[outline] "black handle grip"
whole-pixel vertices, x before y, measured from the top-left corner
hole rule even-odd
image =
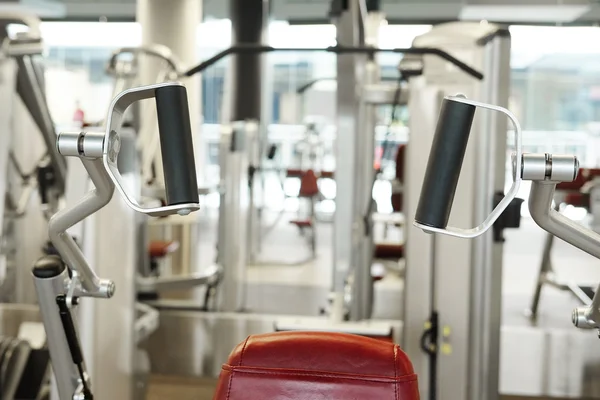
[[[463,161],[475,112],[475,106],[455,101],[444,99],[442,106],[435,133],[417,209],[415,217],[415,221],[421,224],[437,228],[446,228],[449,218],[454,197],[458,182]]]
[[[163,168],[166,191],[167,205],[172,205],[188,203],[198,203],[199,199],[196,174],[192,136],[186,89],[182,86],[165,86],[157,89],[155,95],[157,111]]]

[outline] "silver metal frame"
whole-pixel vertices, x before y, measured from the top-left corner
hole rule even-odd
[[[190,203],[159,207],[144,208],[138,202],[127,190],[117,166],[117,157],[119,149],[119,141],[117,131],[121,126],[124,113],[129,106],[135,102],[154,97],[156,89],[171,86],[184,86],[179,83],[161,83],[142,87],[129,89],[118,95],[112,102],[110,106],[107,121],[106,136],[101,151],[103,162],[108,174],[122,196],[129,206],[133,209],[138,212],[157,217],[175,214],[186,215],[201,208],[199,203]],[[97,156],[99,149],[95,148],[92,154]]]
[[[59,309],[56,300],[57,296],[65,293],[65,287],[70,280],[68,274],[66,268],[60,275],[46,279],[35,278],[34,281],[40,309],[40,313],[46,333],[47,341],[47,345],[50,355],[54,375],[60,400],[73,399],[77,395],[80,382],[80,376],[76,366],[73,362],[69,346],[62,322],[59,316]]]
[[[425,398],[435,395],[439,398],[488,400],[498,399],[500,349],[502,243],[494,241],[492,230],[472,241],[461,240],[457,237],[425,234],[421,228],[406,223],[406,270],[404,288],[404,323],[402,339],[403,350],[408,354],[418,375],[421,396]],[[428,159],[422,156],[430,150],[443,96],[459,93],[503,107],[508,106],[508,87],[504,84],[510,77],[510,36],[503,27],[493,24],[482,25],[474,22],[457,22],[437,25],[429,32],[414,39],[413,46],[441,48],[483,72],[484,80],[475,80],[432,56],[423,56],[423,75],[409,78],[410,94],[409,104],[411,133],[407,147],[405,193],[404,213],[408,216],[415,216]],[[496,192],[504,189],[506,164],[505,153],[508,120],[501,113],[491,111],[476,113],[473,123],[473,133],[466,151],[450,220],[452,226],[473,227],[485,220],[494,207],[493,199]],[[434,310],[438,314],[439,332],[434,376],[431,356],[424,352],[420,342],[426,329],[423,324],[430,319]]]
[[[120,140],[117,132],[121,127],[123,113],[129,105],[140,100],[155,97],[157,87],[178,86],[177,82],[147,86],[128,90],[116,97],[109,108],[106,133],[60,133],[57,142],[57,149],[63,155],[80,157],[82,162],[95,186],[84,198],[72,207],[62,210],[52,217],[49,224],[49,236],[62,258],[72,270],[72,279],[68,278],[66,270],[60,275],[51,279],[35,278],[36,289],[41,306],[42,317],[47,332],[52,364],[61,399],[81,399],[83,386],[79,377],[79,372],[71,359],[69,348],[56,303],[57,295],[66,294],[67,306],[72,308],[75,304],[74,297],[94,297],[111,298],[116,290],[113,281],[99,278],[87,262],[83,254],[66,230],[107,205],[111,199],[116,186],[128,205],[136,211],[150,215],[159,216],[176,214],[185,215],[200,208],[199,204],[195,203],[164,207],[142,208],[127,191],[117,166],[117,158],[120,148]],[[135,340],[141,340],[158,325],[158,319],[154,310],[143,308],[146,315],[136,322]],[[210,276],[197,277],[208,281]],[[87,380],[87,374],[84,369],[83,373]]]
[[[219,154],[220,180],[220,202],[218,222],[218,239],[217,264],[223,266],[223,277],[218,294],[217,307],[218,311],[235,312],[244,310],[246,306],[246,279],[249,244],[248,236],[249,228],[250,191],[248,187],[248,174],[252,144],[256,141],[259,127],[256,121],[234,121],[229,125],[223,125],[220,134]]]
[[[73,290],[72,294],[76,296],[86,295],[85,296],[110,298],[114,293],[115,288],[112,281],[99,278],[87,262],[86,258],[67,230],[105,206],[111,200],[114,190],[113,184],[99,159],[94,160],[82,159],[83,164],[96,188],[90,192],[78,203],[71,208],[61,210],[49,220],[49,233],[50,239],[68,266],[78,273],[78,278],[72,282],[79,282],[82,286],[76,285],[68,289]],[[61,138],[65,135],[61,134],[58,140],[59,145]]]

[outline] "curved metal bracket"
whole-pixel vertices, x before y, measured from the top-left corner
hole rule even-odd
[[[106,70],[108,74],[116,76],[118,75],[117,66],[118,58],[125,54],[130,54],[135,57],[140,54],[144,54],[152,56],[162,60],[166,62],[171,70],[178,76],[180,76],[181,72],[179,61],[172,52],[170,48],[166,46],[158,44],[152,44],[154,45],[135,47],[124,47],[114,51],[107,65]]]
[[[191,203],[172,205],[161,207],[146,208],[141,206],[135,197],[126,191],[126,186],[118,169],[117,162],[117,158],[120,147],[120,141],[117,131],[121,126],[125,110],[134,102],[155,97],[156,90],[163,87],[174,86],[184,86],[179,83],[161,83],[127,90],[118,95],[112,102],[109,109],[105,139],[100,153],[97,152],[101,149],[95,149],[91,156],[101,156],[105,167],[109,175],[119,192],[131,208],[138,212],[153,216],[166,216],[174,214],[186,215],[201,208],[199,203]]]

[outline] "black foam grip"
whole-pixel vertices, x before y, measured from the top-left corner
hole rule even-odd
[[[437,125],[429,158],[415,218],[416,222],[436,228],[446,228],[449,218],[454,197],[456,190],[474,116],[476,107],[455,101],[444,99]]]
[[[157,89],[155,95],[157,111],[163,168],[166,191],[167,205],[172,205],[188,203],[198,203],[199,199],[196,174],[192,136],[186,89],[182,86],[168,86]]]

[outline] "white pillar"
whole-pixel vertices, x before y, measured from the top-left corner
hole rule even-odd
[[[142,29],[142,46],[161,44],[171,49],[173,55],[179,62],[183,69],[188,69],[198,62],[198,55],[197,34],[199,25],[202,19],[202,0],[137,0],[137,19]],[[202,119],[201,100],[201,87],[200,74],[187,78],[178,78],[187,88],[197,174],[199,185],[203,182],[205,159],[205,144],[201,134]],[[195,242],[198,236],[198,228],[196,224],[182,226],[173,239],[183,241],[186,237],[192,245],[187,249],[182,246],[181,251],[173,255],[170,260],[178,273],[188,273],[199,269],[199,254],[194,250],[198,248]],[[140,133],[141,137],[152,137],[158,135],[155,106],[144,106],[141,110]],[[143,84],[155,82],[162,62],[145,56],[140,61],[140,79]],[[158,153],[155,164],[158,183],[163,182],[162,161]]]
[[[142,28],[142,45],[160,44],[169,47],[184,68],[188,68],[198,63],[197,29],[202,19],[202,0],[137,0],[137,20]],[[191,122],[194,135],[194,145],[198,178],[202,180],[204,161],[204,145],[200,132],[202,121],[201,98],[201,82],[198,74],[190,78],[181,79],[187,88]],[[158,74],[159,62],[151,61],[148,57],[144,57],[140,66],[140,76],[142,84],[154,83]],[[141,114],[142,122],[146,122],[144,129],[154,129],[157,124],[154,109],[150,107],[144,107]],[[157,172],[162,182],[162,169]]]

